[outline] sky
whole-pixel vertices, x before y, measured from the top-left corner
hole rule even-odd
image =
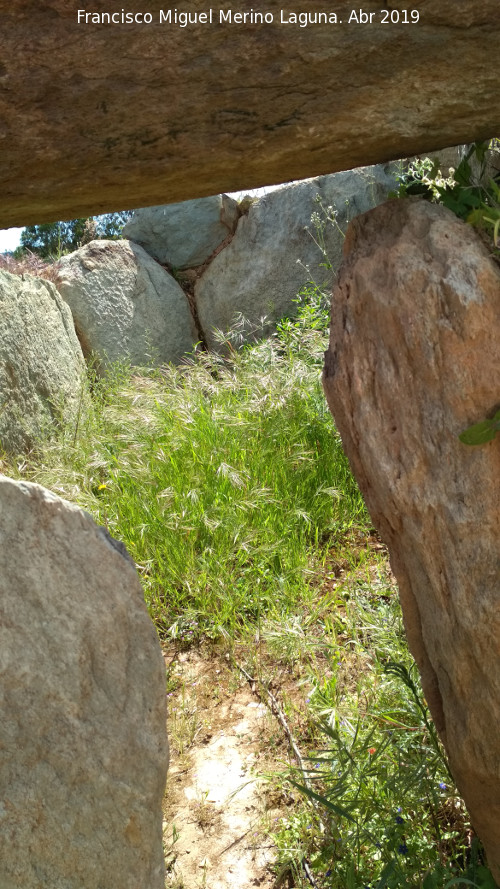
[[[9,229],[0,230],[0,253],[13,250],[20,244],[20,236],[23,229],[21,228],[13,228]]]
[[[8,229],[0,230],[0,253],[8,251],[12,251],[19,245],[22,228],[12,228]],[[233,193],[230,195],[236,199],[242,198],[246,193],[256,197],[280,187],[278,184],[257,189],[251,189],[244,191]]]

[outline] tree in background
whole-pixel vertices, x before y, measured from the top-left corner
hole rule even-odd
[[[74,251],[80,246],[93,238],[102,239],[116,239],[120,237],[124,223],[132,216],[132,211],[121,211],[93,217],[79,218],[64,222],[46,223],[26,227],[21,234],[21,244],[14,253],[15,258],[21,258],[28,251],[36,254],[45,259],[54,259],[66,253]]]

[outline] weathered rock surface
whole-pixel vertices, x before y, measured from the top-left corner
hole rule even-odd
[[[375,13],[371,23],[349,22],[353,4],[345,0],[335,3],[338,24],[290,24],[290,12],[304,11],[304,3],[292,0],[282,23],[278,0],[266,2],[265,11],[273,15],[273,23],[220,23],[218,14],[212,24],[179,25],[160,21],[160,11],[145,0],[123,5],[127,12],[152,14],[152,24],[101,24],[78,21],[78,9],[66,0],[11,0],[4,10],[0,40],[1,195],[0,226],[23,225],[118,209],[170,202],[335,172],[495,135],[499,130],[497,71],[484,60],[497,58],[500,33],[498,1],[427,0],[417,24],[383,23],[379,4],[365,3],[364,13]],[[332,12],[332,3],[319,0],[312,12]],[[98,1],[91,12],[120,12]]]
[[[409,644],[420,668],[425,695],[449,756],[451,767],[497,879],[500,874],[500,612],[498,597],[500,578],[500,440],[476,448],[462,444],[457,437],[465,428],[491,415],[499,407],[500,273],[473,231],[444,208],[417,201],[391,201],[352,222],[345,243],[345,262],[333,295],[331,339],[324,370],[324,389],[347,453],[374,522],[389,547],[393,569],[398,580]]]
[[[70,312],[53,284],[40,278],[27,275],[21,277],[0,270],[0,447],[11,452],[20,452],[32,446],[37,439],[48,433],[54,424],[75,422],[84,401],[84,377],[85,367],[82,352],[76,336]]]
[[[152,256],[161,263],[165,263],[176,269],[186,269],[202,265],[228,236],[234,233],[239,216],[238,203],[228,195],[220,194],[209,197],[168,205],[150,207],[137,210],[124,227],[123,237],[138,243]]]
[[[197,337],[188,302],[178,283],[139,246],[125,240],[115,241],[97,240],[60,259],[57,285],[62,296],[71,309],[76,330],[86,356],[93,351],[103,363],[129,359],[132,365],[145,365],[149,363],[179,362],[186,353],[192,350]]]
[[[0,476],[0,498],[0,884],[3,889],[147,889],[164,889],[161,806],[168,759],[165,725],[165,673],[159,642],[147,612],[135,568],[124,547],[95,525],[87,514],[37,485],[15,482]]]
[[[348,219],[387,199],[389,191],[396,186],[390,166],[375,166],[296,183],[271,192],[255,201],[241,218],[231,243],[215,257],[196,284],[194,291],[199,320],[207,343],[211,348],[218,348],[214,327],[227,332],[232,326],[236,315],[240,313],[251,323],[247,330],[248,337],[256,324],[259,334],[267,333],[282,316],[295,314],[297,308],[294,302],[300,289],[312,279],[330,286],[334,274],[319,266],[325,259],[317,241],[318,235],[310,218],[315,212],[324,224],[325,219],[321,207],[333,206],[338,211],[337,226],[328,223],[324,227],[324,239],[328,257],[335,271],[339,264],[342,252],[343,234]],[[264,315],[268,320],[261,330],[258,323]]]

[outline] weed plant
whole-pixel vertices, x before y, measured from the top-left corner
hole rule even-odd
[[[425,158],[414,162],[399,176],[398,196],[419,195],[434,202],[441,203],[484,235],[486,240],[493,249],[492,253],[495,258],[500,259],[500,169],[493,166],[500,161],[500,146],[498,138],[473,144],[455,169],[450,169],[448,177],[442,176],[438,162]],[[488,175],[488,163],[492,168]]]
[[[26,250],[19,256],[15,256],[11,253],[0,253],[0,270],[6,271],[12,274],[21,275],[28,274],[37,277],[41,277],[55,283],[57,274],[55,266],[35,253]]]
[[[382,575],[376,583],[351,580],[338,594],[335,624],[331,624],[330,667],[325,678],[316,677],[309,699],[310,716],[320,728],[319,745],[307,757],[307,787],[299,770],[293,768],[281,776],[309,802],[290,819],[284,819],[275,832],[282,872],[291,872],[297,886],[311,885],[302,868],[306,862],[319,889],[374,889],[406,887],[413,889],[442,889],[446,886],[475,886],[492,889],[496,886],[482,859],[419,687],[416,669],[406,645],[400,610],[394,585]]]

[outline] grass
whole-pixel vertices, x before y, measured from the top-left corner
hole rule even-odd
[[[356,573],[338,591],[336,629],[331,626],[329,658],[324,675],[315,674],[309,698],[310,712],[317,729],[315,743],[309,744],[305,777],[296,767],[283,774],[283,780],[302,792],[307,801],[291,822],[284,820],[278,833],[281,866],[294,873],[294,885],[309,886],[302,868],[306,860],[319,887],[331,889],[366,887],[443,887],[453,878],[471,876],[472,834],[465,809],[457,792],[420,691],[414,665],[407,649],[395,588],[389,576],[380,575],[377,582],[367,583]]]
[[[0,468],[10,476],[36,481],[84,507],[116,537],[124,541],[139,569],[150,613],[161,636],[185,647],[204,641],[246,653],[248,669],[265,683],[279,670],[309,694],[301,707],[283,699],[287,718],[303,752],[306,771],[287,769],[272,779],[276,793],[286,793],[294,805],[271,829],[277,846],[276,884],[338,889],[398,887],[440,889],[452,885],[474,885],[487,889],[495,885],[484,865],[426,709],[405,640],[395,584],[351,473],[321,390],[320,374],[327,337],[328,312],[324,295],[313,286],[299,300],[297,320],[283,322],[274,336],[240,351],[227,339],[225,358],[198,352],[184,367],[134,370],[117,365],[107,379],[91,379],[93,408],[80,425],[18,460],[3,455]],[[182,752],[194,742],[199,725],[194,703],[184,701],[173,723],[173,741]]]
[[[95,416],[82,426],[75,447],[72,433],[29,458],[21,473],[82,505],[115,536],[124,541],[139,567],[150,611],[160,631],[188,639],[207,632],[217,635],[222,627],[232,633],[263,614],[279,619],[311,599],[309,576],[312,549],[321,557],[322,549],[341,541],[350,528],[368,528],[367,516],[322,394],[320,379],[321,352],[325,345],[325,331],[305,326],[307,317],[295,327],[284,324],[279,334],[241,352],[232,351],[231,361],[201,352],[188,367],[139,374],[117,367],[113,381],[97,383]]]

